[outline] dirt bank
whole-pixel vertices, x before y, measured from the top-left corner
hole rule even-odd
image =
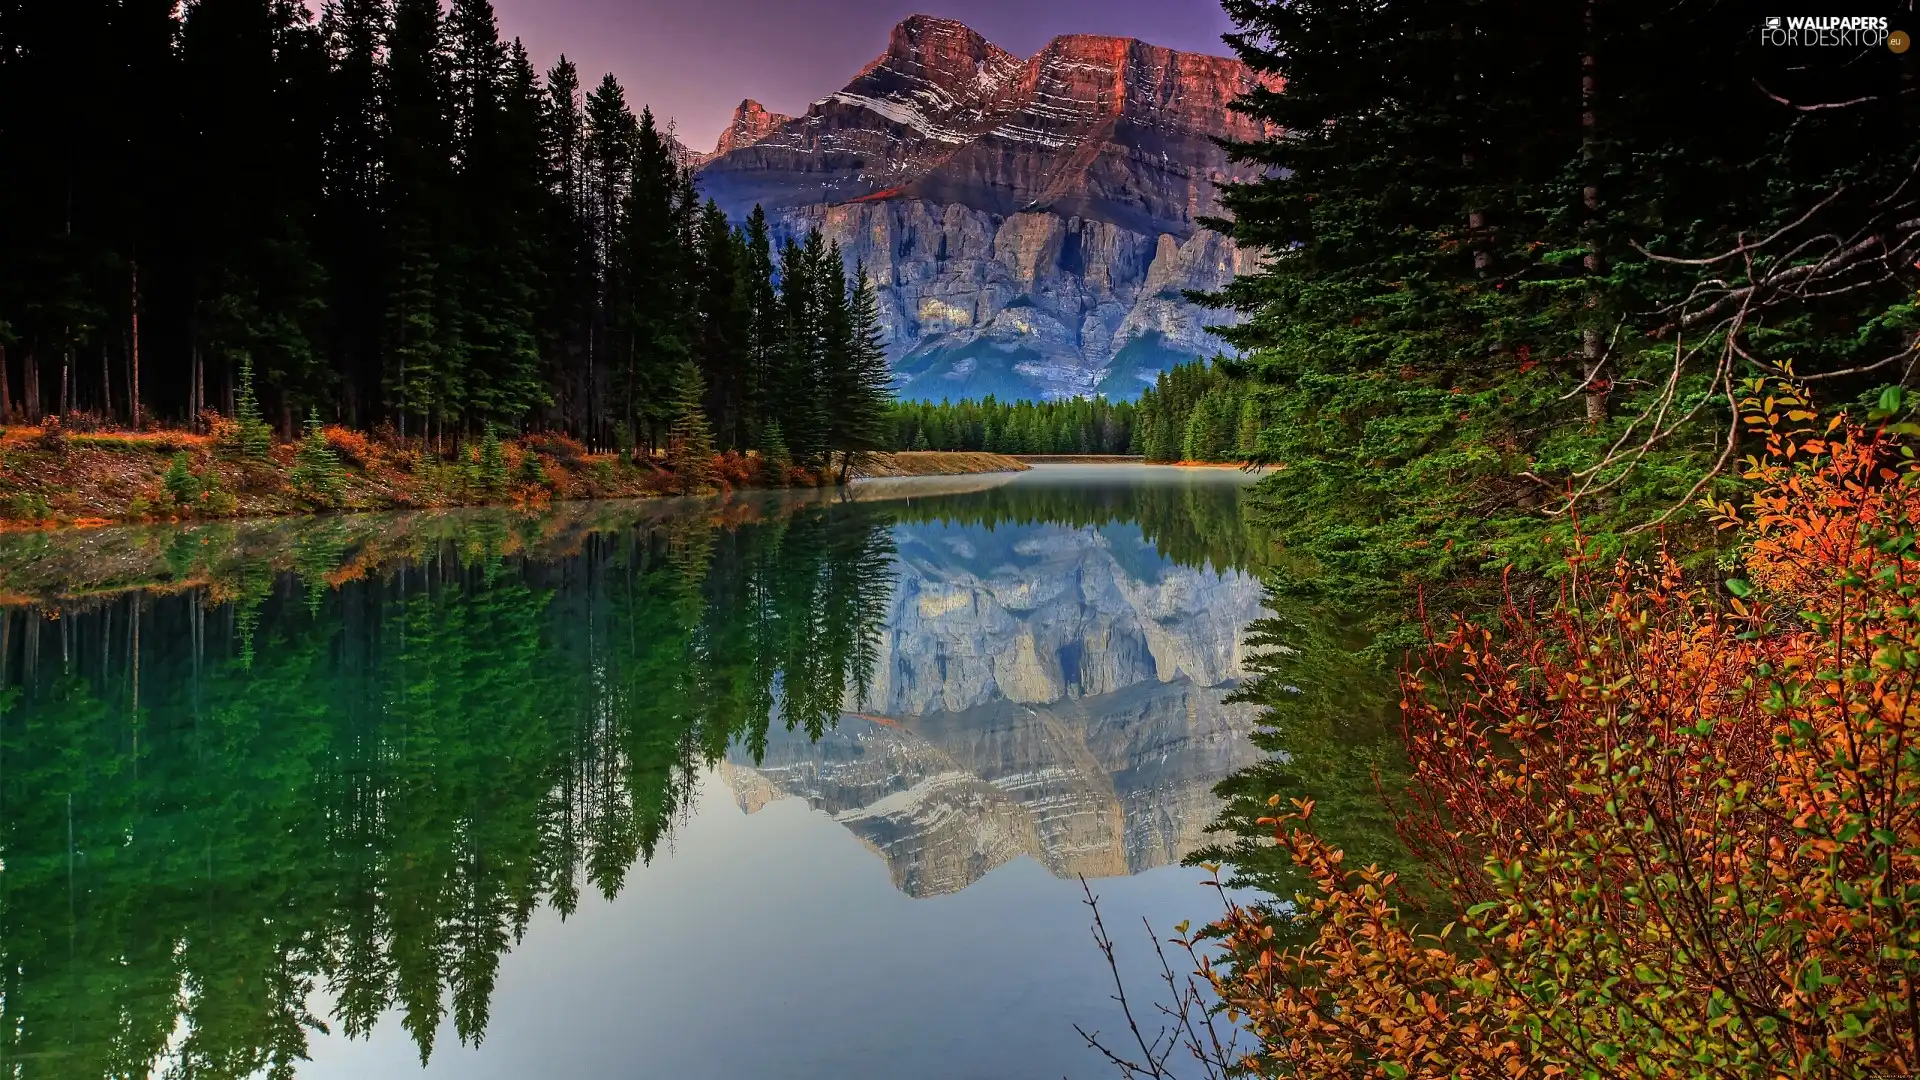
[[[863,467],[855,469],[855,476],[866,479],[877,478],[927,476],[950,476],[1027,471],[1030,467],[1019,459],[1007,455],[979,452],[908,451],[875,457]]]

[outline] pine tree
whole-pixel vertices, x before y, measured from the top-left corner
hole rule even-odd
[[[623,210],[622,233],[616,254],[619,286],[613,315],[619,351],[616,383],[620,416],[653,446],[658,425],[673,421],[674,396],[681,361],[690,355],[687,326],[689,264],[680,170],[650,110],[643,109],[633,142],[632,179]]]
[[[504,446],[494,425],[490,422],[485,425],[483,436],[476,457],[474,476],[475,483],[489,496],[497,496],[505,490],[509,481]]]
[[[730,226],[724,213],[711,199],[700,211],[694,239],[694,257],[690,262],[693,348],[708,388],[708,403],[721,449],[740,449],[748,445],[747,412],[750,391],[748,347],[751,319],[748,298],[743,295],[740,261],[744,251],[744,237]]]
[[[673,417],[669,438],[669,463],[684,494],[712,484],[714,475],[714,450],[711,430],[704,408],[705,385],[698,368],[690,359],[683,359],[677,374]]]
[[[840,480],[845,483],[856,461],[887,447],[886,422],[892,399],[893,378],[884,347],[877,293],[863,263],[856,266],[850,316],[848,365],[849,373],[847,395],[836,402],[843,460]]]
[[[1235,449],[1237,456],[1244,460],[1252,460],[1256,455],[1259,435],[1261,427],[1257,402],[1249,395],[1242,404],[1235,442]]]
[[[199,502],[202,490],[199,480],[193,473],[189,456],[184,450],[174,455],[162,479],[162,485],[176,508],[187,511],[193,511]]]
[[[319,505],[330,506],[337,502],[344,485],[344,470],[339,456],[328,444],[317,411],[309,411],[304,435],[296,453],[289,479],[295,491]]]
[[[586,331],[585,365],[580,378],[583,433],[591,443],[603,439],[615,415],[610,391],[618,385],[613,376],[625,373],[620,363],[623,354],[612,347],[619,307],[625,288],[622,270],[624,215],[634,167],[637,123],[618,81],[609,73],[585,99],[585,142],[582,155],[585,226],[593,292]]]
[[[764,469],[770,482],[777,484],[785,483],[786,471],[792,466],[792,459],[781,424],[776,420],[769,420],[762,427],[760,451]]]
[[[234,447],[241,456],[263,460],[270,452],[272,444],[272,429],[262,419],[254,384],[254,369],[251,355],[242,351],[239,357],[234,419],[236,423]]]
[[[327,268],[325,338],[342,378],[343,403],[348,421],[369,426],[386,414],[386,373],[381,360],[388,312],[384,294],[386,246],[381,225],[382,178],[386,171],[387,93],[379,55],[391,33],[391,0],[329,0],[323,10],[320,29],[331,68],[326,80],[322,176],[325,193],[316,240]]]
[[[783,334],[771,399],[780,409],[782,429],[796,465],[816,469],[827,451],[826,422],[820,389],[823,343],[820,336],[821,310],[816,274],[824,258],[824,243],[817,230],[810,234],[806,249],[789,239],[781,254],[779,309]]]
[[[769,226],[763,209],[756,205],[739,240],[741,249],[737,267],[740,281],[736,290],[746,318],[745,335],[742,343],[744,436],[764,448],[759,434],[767,424],[776,422],[769,413],[778,403],[783,342],[780,302],[773,283],[776,273]]]
[[[404,435],[408,418],[419,420],[419,434],[430,435],[461,412],[467,375],[460,299],[446,212],[454,189],[452,165],[453,121],[452,96],[439,0],[397,0],[386,68],[388,99],[387,160],[391,227],[390,291],[386,319],[389,391],[395,397]]]

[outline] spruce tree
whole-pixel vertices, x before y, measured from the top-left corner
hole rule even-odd
[[[760,433],[767,424],[777,422],[770,414],[777,407],[784,339],[779,298],[774,285],[776,273],[770,230],[763,208],[755,206],[740,237],[740,253],[737,265],[739,280],[737,291],[746,321],[743,345],[743,435],[765,449]]]
[[[764,469],[770,482],[777,485],[785,483],[785,473],[792,464],[792,458],[779,420],[769,420],[762,426],[760,451]]]
[[[476,457],[474,479],[477,485],[489,496],[498,497],[506,488],[509,481],[504,446],[494,425],[489,421],[484,428],[484,432]]]
[[[826,424],[820,392],[820,373],[823,348],[818,284],[815,279],[824,254],[824,244],[817,230],[810,234],[807,249],[789,239],[781,254],[779,310],[783,335],[771,400],[777,404],[786,441],[798,466],[817,469],[827,449]]]
[[[449,242],[449,204],[454,191],[452,156],[454,116],[443,23],[438,0],[397,0],[386,66],[388,102],[387,153],[390,251],[389,292],[385,327],[389,393],[407,434],[407,420],[417,420],[419,434],[433,434],[461,412],[467,374],[457,268]]]
[[[857,266],[851,301],[848,357],[849,377],[847,394],[835,406],[842,438],[841,449],[843,456],[841,482],[845,483],[856,461],[887,447],[886,422],[892,402],[893,377],[884,346],[877,295],[864,263]]]
[[[344,484],[344,469],[338,454],[328,444],[317,411],[310,411],[306,420],[304,435],[296,452],[294,465],[288,477],[296,492],[321,506],[331,506],[337,502]]]
[[[677,374],[673,403],[674,411],[669,438],[669,464],[684,494],[711,485],[714,477],[714,451],[711,429],[704,408],[705,384],[697,365],[690,359],[683,359]]]
[[[257,459],[267,458],[272,446],[272,429],[262,418],[255,389],[253,360],[249,353],[243,352],[239,355],[235,400],[235,448],[241,456]]]
[[[380,57],[391,32],[391,0],[329,0],[322,11],[321,32],[330,67],[324,86],[325,104],[322,173],[324,193],[315,240],[327,269],[324,338],[338,369],[348,421],[369,426],[388,415],[388,379],[382,355],[388,315],[385,297],[387,245],[382,230],[382,179],[387,173],[387,92]]]
[[[743,237],[729,225],[725,215],[716,204],[709,200],[700,211],[694,237],[693,258],[689,260],[693,352],[707,382],[709,408],[721,449],[741,449],[748,445],[746,414],[749,393],[747,343],[751,319],[739,264],[744,248]]]

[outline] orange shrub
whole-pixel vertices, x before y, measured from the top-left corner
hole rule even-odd
[[[730,450],[715,456],[714,482],[723,489],[751,486],[760,478],[761,469],[758,462],[736,451]]]
[[[323,430],[323,435],[328,446],[345,460],[364,469],[373,465],[379,456],[378,448],[371,438],[365,434],[339,425],[328,425]]]
[[[1748,463],[1758,492],[1742,513],[1722,506],[1723,524],[1745,541],[1743,575],[1717,587],[1688,581],[1671,560],[1599,574],[1580,567],[1561,605],[1546,618],[1512,610],[1500,632],[1457,624],[1402,679],[1416,808],[1404,828],[1459,904],[1458,922],[1425,938],[1394,907],[1391,875],[1343,867],[1341,854],[1311,833],[1311,804],[1268,822],[1317,885],[1299,904],[1314,937],[1304,948],[1276,948],[1271,922],[1236,905],[1217,924],[1228,959],[1202,967],[1222,999],[1262,1040],[1247,1066],[1258,1076],[1806,1077],[1920,1074],[1920,504],[1920,467],[1890,443],[1856,433],[1836,439],[1774,437],[1768,458]]]
[[[519,439],[520,444],[554,459],[564,466],[572,468],[589,456],[586,448],[580,441],[560,432],[549,431],[529,434]]]

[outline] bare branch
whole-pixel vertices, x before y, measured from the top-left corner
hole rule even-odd
[[[1843,185],[1796,220],[1768,237],[1751,245],[1742,242],[1732,249],[1720,255],[1702,259],[1687,259],[1657,255],[1647,250],[1636,241],[1629,241],[1632,247],[1648,258],[1659,262],[1680,265],[1706,266],[1715,264],[1753,250],[1760,250],[1803,224],[1840,196],[1847,188]]]
[[[1800,105],[1770,91],[1756,78],[1753,83],[1766,97],[1778,103],[1801,112],[1807,112],[1846,108],[1879,100],[1877,95],[1864,96],[1844,102],[1822,103],[1810,105]]]

